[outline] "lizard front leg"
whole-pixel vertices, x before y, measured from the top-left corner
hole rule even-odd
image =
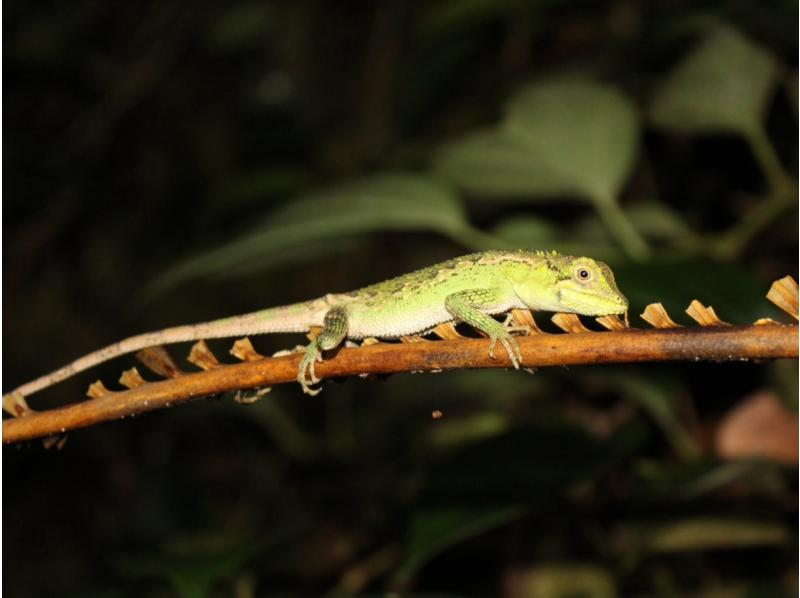
[[[315,363],[322,360],[322,352],[332,349],[340,345],[347,335],[348,327],[347,313],[344,307],[333,307],[326,314],[323,321],[323,329],[316,338],[307,347],[300,363],[297,378],[302,388],[304,393],[315,396],[322,390],[310,388],[310,384],[316,384],[320,382],[315,373]]]
[[[464,322],[489,336],[490,341],[489,354],[494,359],[494,348],[499,340],[515,368],[519,369],[522,359],[522,355],[517,341],[511,334],[507,327],[482,311],[496,304],[497,292],[492,289],[471,289],[454,293],[446,297],[445,302],[446,309],[456,319]]]

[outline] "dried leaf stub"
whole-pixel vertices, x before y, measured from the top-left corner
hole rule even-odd
[[[711,306],[705,306],[697,300],[693,300],[685,312],[701,326],[729,326],[730,324],[721,320],[717,315]]]
[[[3,409],[12,416],[19,417],[26,415],[33,411],[28,405],[23,395],[17,392],[16,392],[3,396]]]
[[[43,439],[42,443],[45,449],[49,450],[53,448],[60,450],[65,446],[67,439],[67,434],[59,434],[57,435],[49,436]]]
[[[123,372],[119,380],[120,384],[130,389],[137,388],[147,383],[146,382],[135,367]]]
[[[160,346],[155,346],[138,351],[135,355],[137,359],[153,372],[161,376],[169,378],[175,378],[185,373],[178,367],[164,347]]]
[[[402,343],[412,343],[425,342],[426,340],[422,336],[416,335],[410,335],[406,336],[402,336],[400,339]]]
[[[662,303],[657,303],[648,304],[641,316],[641,318],[655,328],[678,328],[682,326],[674,322],[666,311]]]
[[[780,325],[780,323],[770,318],[760,318],[754,322],[754,325],[758,326],[765,325]]]
[[[235,341],[229,352],[233,356],[243,361],[254,361],[265,358],[255,350],[249,338],[243,338]]]
[[[798,462],[798,415],[786,408],[773,392],[761,392],[751,396],[729,411],[722,421],[715,435],[715,450],[724,459],[736,459],[760,457],[795,466]]]
[[[767,298],[778,307],[796,320],[798,320],[798,284],[790,275],[776,281],[772,284],[768,293]]]
[[[525,326],[529,328],[531,334],[542,333],[542,332],[535,320],[531,311],[524,309],[511,309],[512,322],[517,326],[525,327]]]
[[[612,331],[620,331],[629,329],[629,325],[618,316],[614,315],[607,315],[595,318],[598,323],[605,328]]]
[[[451,321],[437,325],[432,331],[431,333],[444,340],[456,340],[464,338],[461,334],[460,335]]]
[[[90,385],[86,393],[87,396],[93,399],[100,398],[112,394],[112,392],[104,386],[103,381],[98,380]]]
[[[568,333],[581,333],[592,332],[587,328],[586,328],[576,314],[568,313],[555,313],[551,319],[554,324],[563,330]]]
[[[320,326],[312,326],[306,336],[307,336],[308,340],[313,341],[317,340],[316,339],[322,331],[324,329]]]
[[[213,354],[204,340],[200,340],[193,345],[187,358],[188,361],[194,365],[206,371],[219,367],[219,362]]]

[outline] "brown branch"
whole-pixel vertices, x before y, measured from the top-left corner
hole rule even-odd
[[[655,361],[731,361],[798,357],[798,326],[772,323],[746,326],[715,326],[598,332],[581,332],[567,322],[563,325],[577,331],[565,334],[538,333],[518,338],[524,356],[523,367],[530,368],[563,365],[619,363]],[[51,435],[190,401],[205,396],[236,390],[257,388],[295,381],[300,355],[289,356],[260,359],[237,364],[217,366],[209,364],[209,370],[142,385],[120,392],[100,391],[98,398],[43,412],[25,410],[21,416],[3,421],[3,444]],[[383,374],[416,371],[434,371],[467,368],[494,368],[511,366],[506,354],[498,349],[494,360],[488,356],[487,339],[467,339],[404,343],[382,343],[354,348],[344,348],[316,367],[317,374],[324,378],[365,374]]]

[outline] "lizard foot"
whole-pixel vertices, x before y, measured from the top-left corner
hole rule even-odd
[[[523,359],[520,347],[516,339],[509,335],[505,336],[494,336],[490,337],[489,357],[493,359],[495,358],[494,351],[496,345],[499,340],[508,355],[515,369],[519,369]]]
[[[241,404],[251,404],[256,402],[271,391],[273,387],[263,387],[259,388],[246,390],[238,390],[234,396],[234,401]]]
[[[315,389],[310,386],[315,385],[322,381],[316,376],[315,369],[315,363],[322,360],[322,356],[316,343],[313,343],[305,349],[305,354],[300,362],[298,370],[297,380],[305,394],[315,396],[321,392],[321,388]]]

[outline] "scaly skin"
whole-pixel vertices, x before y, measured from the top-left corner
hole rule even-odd
[[[327,295],[318,299],[194,325],[175,327],[131,337],[89,354],[58,370],[19,387],[4,397],[4,407],[12,395],[24,397],[110,359],[151,346],[204,339],[268,333],[307,332],[316,326],[323,330],[307,347],[299,368],[297,379],[305,393],[313,395],[320,391],[309,386],[318,383],[314,368],[325,352],[339,346],[345,339],[392,338],[423,333],[444,322],[464,322],[489,336],[491,356],[498,341],[506,352],[515,368],[519,368],[522,357],[517,341],[511,334],[514,330],[490,317],[517,308],[572,313],[593,316],[626,313],[629,304],[618,289],[609,266],[590,258],[566,256],[548,252],[519,251],[490,251],[463,256],[348,293]]]

